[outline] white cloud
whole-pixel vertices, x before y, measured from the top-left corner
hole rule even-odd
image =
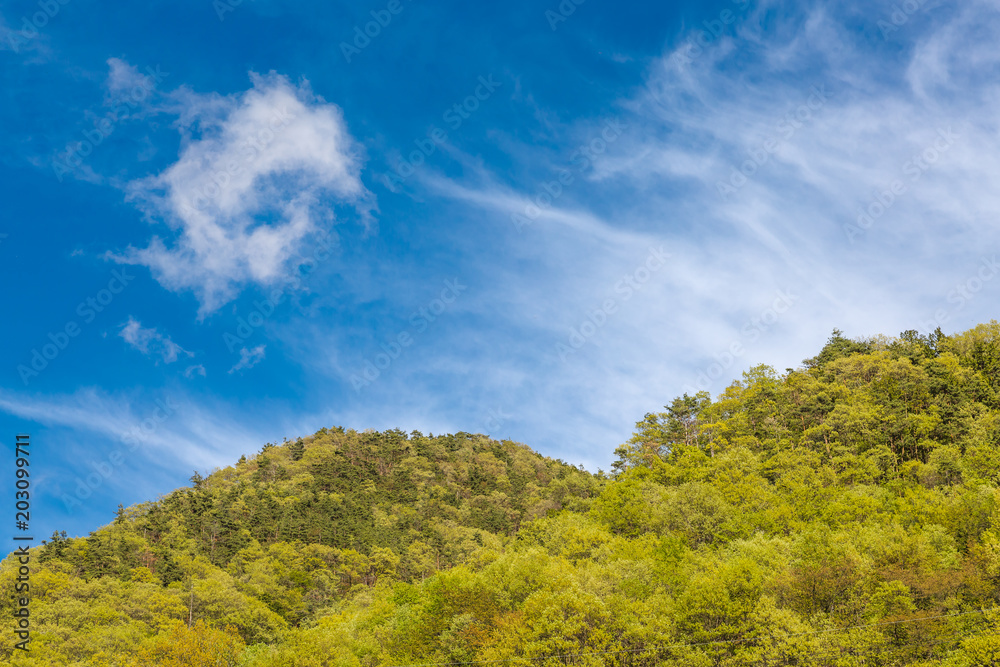
[[[147,76],[140,73],[136,67],[118,58],[108,58],[107,63],[110,70],[105,84],[111,97],[115,99],[137,87],[152,88]]]
[[[646,411],[659,409],[710,370],[713,396],[750,365],[768,362],[781,371],[816,353],[835,326],[854,336],[927,328],[938,310],[945,310],[944,332],[959,331],[994,317],[998,280],[983,284],[982,291],[959,307],[945,299],[958,282],[971,278],[1000,243],[1000,194],[994,184],[1000,169],[1000,125],[995,118],[1000,86],[995,79],[1000,18],[995,3],[974,2],[957,9],[930,5],[884,43],[876,27],[880,9],[819,2],[804,14],[769,1],[684,66],[668,52],[649,68],[647,84],[617,104],[628,128],[585,172],[573,171],[574,181],[518,235],[510,221],[570,162],[571,151],[598,136],[605,119],[546,130],[545,140],[525,146],[504,138],[512,162],[534,176],[516,185],[520,170],[505,167],[503,177],[468,168],[450,180],[425,168],[415,179],[433,193],[490,214],[476,243],[502,248],[515,269],[485,261],[490,276],[467,276],[477,300],[463,305],[492,317],[499,330],[441,332],[366,390],[365,402],[379,405],[409,391],[421,410],[461,416],[455,407],[434,405],[437,395],[413,387],[446,387],[461,377],[463,395],[478,396],[513,413],[512,433],[530,434],[532,444],[587,443],[593,460],[610,459],[609,447]],[[615,295],[614,284],[643,258],[647,240],[672,254],[670,261],[628,304]],[[619,309],[563,364],[554,353],[606,298],[619,298]],[[849,240],[860,207],[869,205],[898,179],[906,189],[873,224]],[[778,146],[741,186],[724,198],[718,188],[772,137]],[[950,127],[956,138],[946,150],[933,152],[916,179],[910,161],[934,147]],[[780,291],[793,295],[795,305],[775,319],[769,311]],[[827,99],[795,118],[817,86],[826,88]],[[551,414],[562,414],[575,424],[572,434],[551,425]],[[478,367],[509,369],[508,376],[459,367],[467,357]],[[336,365],[348,374],[361,365],[348,359]],[[734,359],[728,352],[738,342],[744,351]],[[475,339],[475,350],[463,348],[466,339]]]
[[[131,346],[147,356],[157,356],[166,364],[175,362],[181,353],[193,358],[193,353],[186,351],[167,336],[162,334],[155,328],[143,328],[140,322],[130,317],[127,322],[121,325],[119,335]]]
[[[296,88],[284,77],[273,73],[266,75],[251,74],[254,88],[235,96],[201,95],[182,89],[173,94],[185,139],[178,161],[162,173],[131,184],[131,196],[143,205],[152,219],[163,219],[176,234],[172,242],[155,235],[146,248],[132,248],[113,256],[118,261],[149,266],[157,280],[170,290],[196,292],[202,317],[234,298],[245,283],[271,284],[287,276],[297,254],[311,236],[327,227],[333,216],[331,200],[353,204],[365,219],[374,206],[372,196],[360,181],[361,151],[349,134],[339,108],[313,95],[305,82]]]
[[[186,368],[184,373],[185,377],[190,378],[194,377],[194,375],[199,375],[203,377],[207,376],[206,370],[202,364],[196,364],[198,365],[193,365]]]
[[[32,20],[31,15],[27,16],[22,15],[9,24],[0,15],[0,51],[11,51],[23,57],[26,62],[39,63],[48,60],[52,55],[52,49],[49,47],[44,28],[40,31]]]
[[[172,393],[146,404],[136,396],[116,395],[85,387],[71,394],[47,396],[32,396],[0,389],[0,411],[52,427],[67,427],[76,431],[89,431],[101,436],[101,447],[155,456],[160,465],[166,464],[177,470],[194,467],[203,470],[232,464],[234,455],[252,448],[257,439],[243,419],[222,417],[225,412],[224,406],[205,407],[210,401],[200,397],[196,399]]]
[[[648,91],[632,100],[647,132],[663,139],[643,142],[635,160],[617,165],[619,175],[638,181],[654,202],[658,188],[675,187],[699,209],[699,222],[724,227],[752,242],[746,248],[781,273],[790,268],[802,277],[802,283],[833,294],[875,294],[910,309],[954,271],[955,263],[939,259],[944,248],[977,252],[986,238],[995,238],[995,213],[1000,213],[1000,201],[991,185],[1000,166],[994,108],[1000,87],[981,74],[998,59],[993,48],[1000,24],[997,8],[976,2],[954,16],[938,15],[923,35],[916,19],[891,37],[902,43],[875,48],[829,9],[813,11],[825,20],[805,20],[798,31],[761,32],[762,21],[747,20],[729,52],[713,51],[685,67],[667,57],[650,74]],[[868,229],[856,229],[858,214],[896,181],[906,189]],[[816,86],[827,90],[828,100],[805,110]],[[768,137],[778,137],[777,151],[763,150]],[[950,129],[956,137],[949,147],[939,138]],[[720,197],[720,184],[735,184],[735,191]],[[913,158],[926,152],[930,157],[922,167]],[[768,158],[759,168],[751,161],[755,155]],[[910,268],[918,257],[923,260],[917,275]],[[775,53],[781,53],[781,67],[774,67]],[[895,60],[896,47],[902,47],[903,59]],[[867,18],[872,25],[879,17],[874,11]]]
[[[241,357],[240,361],[227,372],[231,374],[235,372],[251,368],[265,358],[265,345],[261,344],[250,350],[245,347],[241,348],[240,353]]]

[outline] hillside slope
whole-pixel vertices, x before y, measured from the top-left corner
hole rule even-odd
[[[633,437],[619,448],[611,480],[541,457],[522,446],[464,434],[432,438],[417,434],[330,432],[276,446],[153,503],[122,511],[115,523],[84,539],[58,539],[36,550],[43,567],[34,575],[37,640],[32,657],[13,656],[5,664],[306,666],[453,663],[620,665],[915,665],[983,666],[1000,662],[1000,323],[992,322],[962,334],[848,340],[836,331],[817,356],[782,374],[758,365],[718,396],[684,396],[638,422]],[[0,569],[0,585],[10,592],[15,564],[8,558]]]
[[[601,481],[582,470],[542,456],[519,444],[463,433],[435,437],[396,431],[358,433],[337,428],[276,446],[268,443],[257,456],[204,477],[194,475],[191,487],[179,489],[157,501],[118,511],[116,521],[85,538],[68,539],[58,534],[33,553],[41,569],[33,574],[33,659],[18,655],[13,665],[96,664],[136,653],[144,641],[183,630],[172,625],[199,620],[209,629],[226,627],[237,643],[273,642],[355,588],[374,586],[384,577],[397,581],[417,580],[464,562],[486,547],[499,549],[521,523],[563,508],[581,507],[595,495]],[[0,574],[8,608],[12,603],[15,562],[8,558]]]

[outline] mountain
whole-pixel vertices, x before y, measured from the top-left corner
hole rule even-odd
[[[156,501],[119,511],[114,523],[78,540],[57,534],[35,553],[42,570],[33,576],[33,653],[59,655],[71,665],[94,654],[123,655],[139,638],[154,635],[172,620],[202,620],[208,628],[230,628],[243,643],[273,642],[357,589],[376,586],[384,576],[396,581],[416,581],[469,560],[484,549],[499,549],[524,522],[564,508],[582,508],[596,493],[600,481],[581,469],[543,457],[520,444],[464,433],[436,437],[398,431],[359,433],[337,427],[279,445],[267,443],[257,455],[203,478],[196,473],[191,484]],[[71,618],[89,628],[84,634],[82,625],[68,632],[65,622]],[[0,576],[8,586],[15,570],[7,569]],[[78,615],[82,603],[92,611]]]
[[[127,509],[85,539],[60,536],[33,550],[31,653],[4,648],[3,665],[397,665],[491,661],[501,664],[678,665],[998,665],[1000,656],[1000,324],[994,321],[957,335],[905,333],[851,340],[836,331],[816,356],[781,374],[766,365],[753,367],[718,396],[683,396],[637,422],[635,434],[618,449],[612,475],[593,474],[533,452],[523,445],[465,433],[443,436],[334,429],[273,446],[157,500]],[[11,618],[18,562],[9,556],[0,567],[4,612]]]

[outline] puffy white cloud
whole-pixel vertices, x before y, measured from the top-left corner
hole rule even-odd
[[[162,220],[176,233],[171,241],[155,235],[145,248],[132,248],[111,257],[123,262],[148,266],[158,281],[169,290],[193,290],[200,301],[202,317],[234,298],[245,283],[271,284],[287,276],[303,243],[333,220],[333,203],[351,203],[366,218],[374,201],[360,180],[361,150],[349,134],[339,108],[313,95],[306,83],[294,87],[285,77],[272,73],[268,75],[251,74],[253,88],[237,96],[201,95],[182,89],[172,94],[185,138],[178,160],[163,172],[131,184],[130,197],[142,205],[152,220]]]

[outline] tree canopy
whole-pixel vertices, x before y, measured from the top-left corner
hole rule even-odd
[[[359,666],[464,663],[563,665],[998,665],[1000,656],[1000,325],[995,320],[964,333],[847,339],[836,329],[819,354],[782,374],[767,366],[753,367],[716,397],[683,395],[637,422],[634,435],[618,448],[612,474],[594,474],[535,453],[523,445],[465,433],[444,436],[333,429],[263,449],[153,502],[120,509],[113,523],[79,539],[59,533],[32,551],[38,565],[32,574],[34,639],[30,654],[4,647],[0,660],[9,665],[123,665]],[[11,619],[16,561],[8,557],[0,567],[6,618]]]

